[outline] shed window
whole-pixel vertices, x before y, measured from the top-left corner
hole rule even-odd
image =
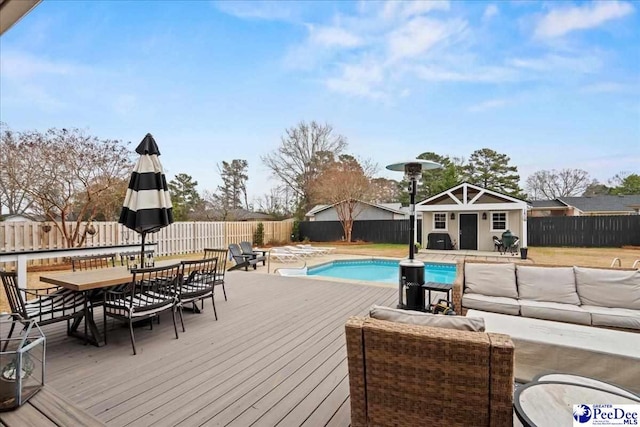
[[[491,231],[503,231],[507,230],[507,216],[506,212],[493,212],[491,215]]]
[[[434,220],[433,229],[436,230],[447,230],[447,217],[446,213],[434,213],[434,217],[433,215]]]

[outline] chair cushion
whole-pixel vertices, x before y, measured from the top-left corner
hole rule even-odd
[[[464,293],[462,300],[462,306],[465,308],[475,309],[484,311],[514,315],[520,315],[520,306],[518,300],[513,298],[499,297],[493,297],[484,295]]]
[[[631,271],[627,270],[601,269],[592,268],[574,267],[578,294],[582,304],[587,305],[617,308],[623,308],[635,310],[640,310],[640,270]]]
[[[548,267],[526,266],[519,265],[516,267],[517,285],[519,298],[534,301],[545,301],[576,305],[580,305],[580,301],[576,289],[574,269],[571,267]]]
[[[408,310],[404,310],[381,306],[374,305],[370,310],[370,317],[379,320],[385,320],[400,323],[410,324],[459,330],[477,332],[485,332],[484,320],[480,318],[458,316],[442,315],[438,315]]]
[[[521,299],[519,301],[520,305],[521,315],[525,317],[542,319],[587,325],[591,325],[591,317],[590,313],[579,306],[575,305],[544,301],[536,301]]]
[[[640,330],[640,310],[632,310],[628,309],[583,305],[582,308],[591,314],[592,321],[592,325],[597,326],[604,326]]]
[[[465,293],[470,293],[490,296],[512,298],[518,298],[518,294],[516,285],[515,264],[511,263],[495,264],[471,263],[465,263]]]

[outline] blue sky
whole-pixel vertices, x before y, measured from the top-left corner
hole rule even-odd
[[[523,179],[540,169],[582,168],[603,183],[620,171],[640,173],[640,3],[623,1],[587,2],[533,2],[529,1],[469,2],[264,2],[45,1],[0,38],[0,119],[15,130],[78,127],[100,137],[132,141],[132,150],[148,131],[156,137],[168,175],[187,172],[199,182],[198,190],[214,190],[220,182],[216,163],[237,158],[249,160],[249,198],[259,197],[275,185],[259,157],[277,148],[284,130],[302,120],[327,122],[348,138],[350,153],[380,164],[379,176],[400,179],[400,174],[384,170],[384,165],[413,157],[425,151],[468,158],[473,151],[486,147],[508,155]]]

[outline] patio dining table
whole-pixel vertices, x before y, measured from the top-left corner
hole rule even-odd
[[[132,272],[123,266],[116,267],[70,272],[69,271],[48,273],[40,276],[40,281],[50,284],[56,285],[77,292],[83,292],[89,301],[91,296],[95,296],[103,289],[126,284],[132,280]],[[76,336],[94,345],[99,346],[104,345],[104,339],[97,326],[93,317],[93,312],[91,304],[86,304],[84,310],[84,315],[76,319],[71,326],[71,335]],[[173,260],[169,261],[163,261],[155,263],[156,267],[172,265],[180,261]],[[83,318],[85,319],[85,332],[79,332],[78,329],[80,323]]]

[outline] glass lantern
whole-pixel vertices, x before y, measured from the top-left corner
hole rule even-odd
[[[10,318],[0,320],[0,330],[7,331],[13,329],[12,338],[0,338],[0,411],[5,411],[13,409],[23,404],[44,386],[46,338],[37,323],[33,320],[14,320]]]

